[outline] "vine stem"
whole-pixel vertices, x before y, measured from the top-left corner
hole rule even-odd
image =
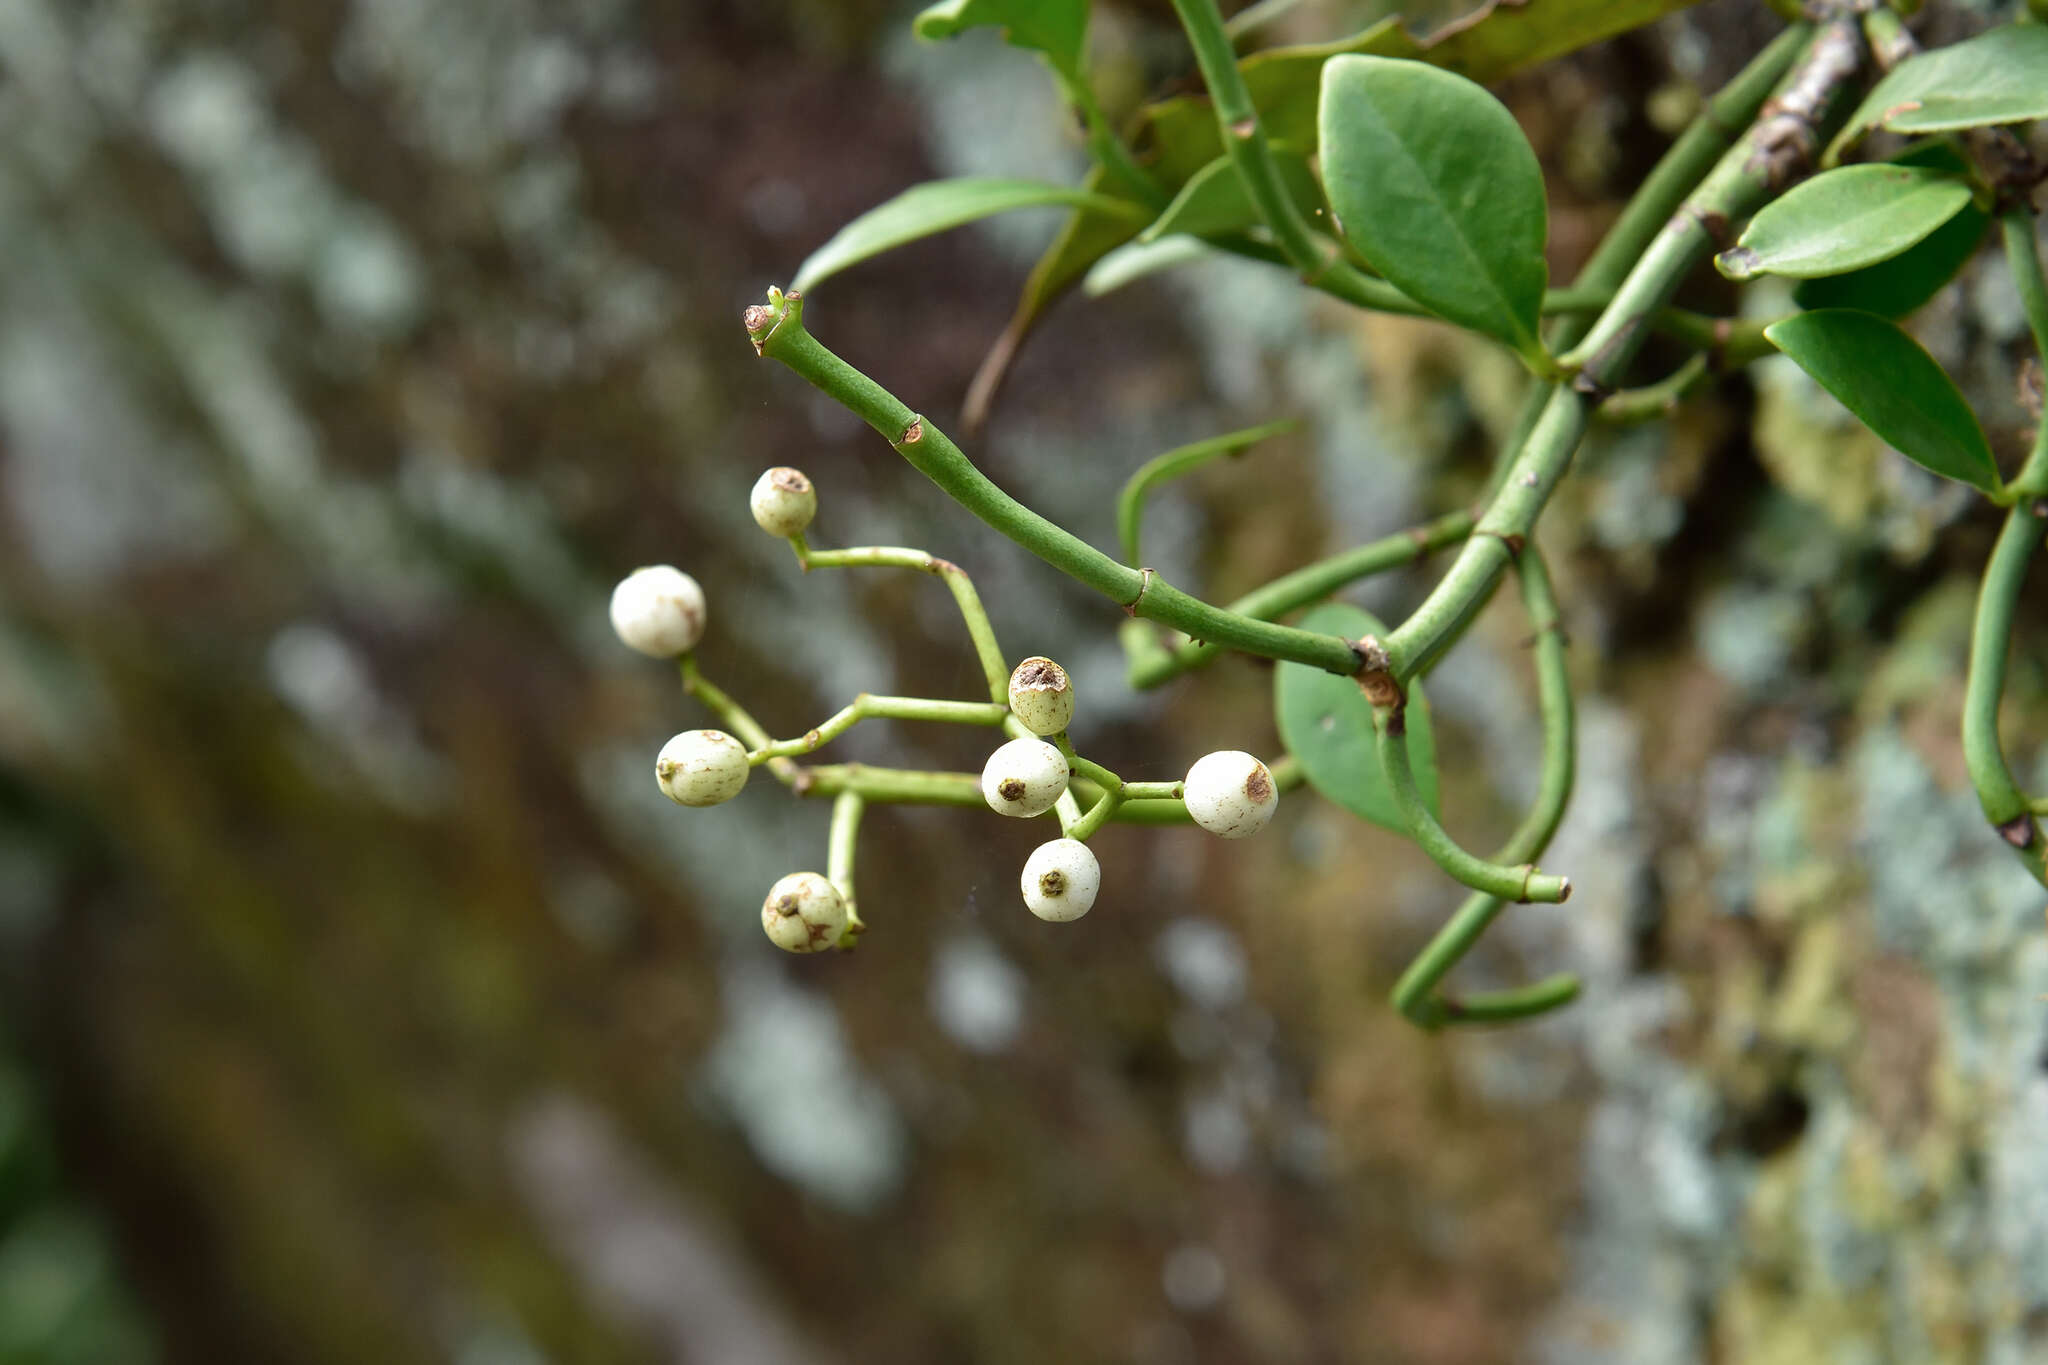
[[[1534,632],[1534,657],[1544,742],[1539,794],[1522,823],[1491,861],[1505,865],[1525,863],[1542,856],[1566,810],[1575,779],[1575,714],[1565,654],[1565,641],[1554,591],[1542,558],[1531,544],[1516,560],[1524,607]],[[1470,896],[1401,976],[1390,997],[1398,1012],[1426,1029],[1461,1022],[1494,1022],[1524,1018],[1558,1007],[1576,997],[1579,982],[1569,975],[1554,976],[1527,988],[1455,998],[1437,995],[1438,984],[1466,955],[1509,901],[1482,891]]]
[[[969,576],[958,565],[924,551],[900,547],[859,547],[836,550],[812,550],[801,533],[789,540],[804,570],[825,567],[887,567],[908,568],[936,575],[944,581],[955,600],[984,673],[993,700],[1007,706],[1008,666],[994,635],[992,624]]]
[[[854,945],[865,926],[857,910],[854,878],[858,832],[866,803],[862,794],[850,790],[839,793],[834,800],[828,837],[827,878],[839,892],[847,910],[848,923],[836,945],[843,948]]]
[[[991,482],[945,434],[875,382],[819,343],[803,326],[801,296],[771,290],[768,304],[747,309],[746,325],[759,354],[782,363],[867,422],[909,462],[967,510],[1004,535],[1072,577],[1116,601],[1133,615],[1168,625],[1188,635],[1263,656],[1301,662],[1344,676],[1356,672],[1360,661],[1350,642],[1336,636],[1304,631],[1249,618],[1212,606],[1170,585],[1150,570],[1125,566],[1014,499]]]
[[[2018,785],[2003,752],[1998,723],[2014,620],[2029,564],[2044,535],[2043,498],[2048,496],[2048,420],[2039,424],[2029,456],[2007,489],[2015,498],[1983,576],[1974,618],[1962,722],[1962,740],[1967,770],[1985,816],[2031,874],[2048,887],[2048,840],[2044,840],[2037,806]],[[2020,207],[2000,216],[2006,257],[2041,358],[2048,364],[2048,295],[2031,213]]]
[[[1005,704],[861,694],[827,721],[798,738],[770,742],[749,752],[747,761],[755,766],[776,758],[807,754],[830,742],[863,720],[878,718],[1000,727],[1010,712]]]

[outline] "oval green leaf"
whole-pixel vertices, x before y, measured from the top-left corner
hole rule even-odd
[[[973,27],[992,26],[1000,28],[1007,43],[1044,54],[1054,67],[1071,77],[1079,75],[1089,14],[1088,0],[944,0],[921,11],[913,22],[913,31],[924,40],[943,40]]]
[[[1871,163],[1834,169],[1801,183],[1756,213],[1733,247],[1717,256],[1715,264],[1723,275],[1740,281],[1763,273],[1807,279],[1841,274],[1895,257],[1934,233],[1970,203],[1973,191],[1965,179],[1930,168]]]
[[[1128,200],[1066,186],[1021,180],[971,177],[929,182],[915,186],[848,223],[803,263],[791,288],[801,292],[854,264],[904,244],[996,214],[1022,208],[1050,206],[1072,206],[1130,222],[1143,220],[1144,210]]]
[[[2010,24],[1963,42],[1923,53],[1900,64],[1875,85],[1827,150],[1826,163],[1833,164],[1842,151],[1877,126],[1901,133],[1944,132],[2048,118],[2048,24]]]
[[[1845,274],[1801,281],[1794,293],[1795,302],[1803,309],[1852,307],[1893,319],[1905,317],[1923,306],[1967,264],[1980,245],[1991,221],[1990,214],[1973,201],[1932,234],[1896,257]],[[1947,141],[1936,139],[1917,144],[1893,159],[1895,164],[1925,166],[1954,173],[1966,171],[1964,160]]]
[[[1372,708],[1355,681],[1306,665],[1283,662],[1275,668],[1275,709],[1279,732],[1287,750],[1297,758],[1309,784],[1328,800],[1366,820],[1404,835],[1408,831],[1379,763]],[[1408,755],[1419,788],[1432,814],[1439,811],[1438,784],[1430,710],[1419,685],[1410,684],[1407,714]],[[1354,640],[1368,634],[1385,635],[1385,627],[1368,613],[1345,603],[1329,603],[1312,610],[1297,623],[1304,629],[1335,634]]]
[[[1996,495],[2002,486],[1985,434],[1964,398],[1936,361],[1910,336],[1887,319],[1852,309],[1825,309],[1796,315],[1765,328],[1765,336],[1841,402],[1883,440],[1928,470]]]
[[[1174,234],[1201,236],[1241,231],[1259,224],[1262,220],[1228,156],[1216,158],[1196,173],[1138,239],[1143,244]],[[1277,143],[1270,150],[1285,191],[1311,219],[1323,208],[1322,192],[1304,155]]]
[[[1538,160],[1512,116],[1498,100],[1469,80],[1418,62],[1354,55],[1334,58],[1324,65],[1319,112],[1321,157],[1325,187],[1341,233],[1376,270],[1431,313],[1500,341],[1531,359],[1544,356],[1537,330],[1547,273],[1543,252],[1547,230],[1547,208]]]

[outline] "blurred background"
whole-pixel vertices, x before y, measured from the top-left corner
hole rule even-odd
[[[1131,778],[1170,778],[1212,748],[1275,752],[1270,670],[1236,659],[1146,697],[1123,687],[1115,609],[1000,542],[744,339],[739,312],[854,214],[934,174],[1079,175],[1081,148],[1036,64],[982,32],[941,48],[911,41],[908,6],[868,0],[0,0],[0,1362],[1141,1362],[2001,1362],[2048,1359],[2048,962],[2042,896],[1980,820],[1956,742],[1970,601],[1997,519],[1887,451],[1788,366],[1761,364],[1657,424],[1597,433],[1541,529],[1564,599],[1582,711],[1579,795],[1552,859],[1579,894],[1510,913],[1454,981],[1471,988],[1578,970],[1583,1001],[1533,1027],[1430,1038],[1384,1004],[1395,975],[1459,898],[1412,850],[1302,793],[1248,846],[1178,830],[1109,830],[1098,908],[1076,925],[1040,924],[1018,904],[1016,869],[1044,831],[968,811],[873,809],[862,836],[860,952],[787,959],[757,928],[765,887],[824,860],[824,811],[763,779],[717,810],[671,807],[651,776],[664,737],[711,721],[606,627],[609,586],[639,563],[676,563],[710,595],[703,667],[779,734],[801,733],[861,690],[972,697],[980,684],[949,597],[925,577],[799,572],[744,510],[762,466],[800,464],[821,488],[814,544],[910,543],[974,574],[1008,655],[1055,654],[1078,681],[1078,743]],[[1107,546],[1113,490],[1140,461],[1175,442],[1291,414],[1301,431],[1173,487],[1147,523],[1153,564],[1212,598],[1475,497],[1516,398],[1513,365],[1433,324],[1351,316],[1261,266],[1210,264],[1058,308],[1025,351],[974,455],[1018,496]],[[1715,0],[1504,86],[1553,183],[1553,274],[1567,274],[1698,101],[1776,29],[1762,3]],[[947,428],[1054,219],[1027,214],[904,249],[817,289],[811,330]],[[1452,827],[1476,847],[1504,834],[1534,790],[1538,727],[1511,601],[1431,677]],[[2024,447],[2023,322],[1993,248],[1915,324],[1968,389],[2008,462]],[[1101,0],[1092,37],[1105,99],[1124,110],[1190,69],[1164,0]],[[2048,786],[2048,620],[2024,611],[2005,720],[2018,765]],[[987,736],[871,723],[831,752],[916,766],[978,769]],[[1278,36],[1348,33],[1391,5],[1307,3]],[[1420,600],[1427,569],[1352,595],[1394,616]],[[1932,5],[1931,40],[1984,27],[2002,6]],[[1470,1],[1407,7],[1423,29],[1472,11]]]

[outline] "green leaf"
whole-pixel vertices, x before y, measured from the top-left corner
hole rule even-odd
[[[1283,744],[1300,762],[1307,781],[1325,798],[1364,819],[1403,834],[1408,832],[1378,760],[1372,707],[1355,681],[1303,664],[1281,662],[1275,669],[1275,715]],[[1418,787],[1432,813],[1439,811],[1437,774],[1430,711],[1419,684],[1410,683],[1407,713],[1408,753]],[[1302,629],[1336,634],[1354,640],[1368,634],[1384,636],[1387,628],[1363,610],[1341,602],[1316,607],[1298,622]]]
[[[1544,354],[1537,332],[1547,273],[1543,250],[1548,227],[1545,194],[1537,158],[1509,111],[1483,89],[1466,79],[1418,62],[1354,55],[1334,58],[1324,67],[1320,111],[1322,169],[1326,190],[1341,233],[1380,274],[1435,315],[1497,339],[1532,359]]]
[[[912,24],[917,37],[928,40],[942,40],[974,27],[995,26],[1002,28],[1004,39],[1015,46],[1043,53],[1057,69],[1071,76],[1079,76],[1089,14],[1088,0],[944,0],[921,11]]]
[[[1825,164],[1833,165],[1843,151],[1877,126],[1901,133],[1943,132],[2048,118],[2048,24],[2015,24],[1997,28],[1961,43],[1922,53],[1900,64],[1875,85],[1827,150]]]
[[[1127,200],[1072,187],[1012,179],[960,178],[923,183],[910,189],[847,224],[803,263],[791,288],[800,292],[852,265],[903,244],[1013,209],[1073,204],[1095,214],[1121,219],[1134,232],[1143,221],[1144,211]]]
[[[1793,316],[1767,327],[1764,335],[1889,444],[1928,470],[1996,495],[2002,485],[1987,439],[1963,396],[1934,359],[1911,337],[1887,319],[1852,309],[1825,309]]]
[[[1142,278],[1219,255],[1218,249],[1194,237],[1177,235],[1164,237],[1145,243],[1129,243],[1111,250],[1089,269],[1082,283],[1083,294],[1090,299],[1100,298]]]
[[[1138,238],[1143,244],[1174,233],[1200,236],[1238,231],[1258,224],[1262,221],[1230,159],[1223,155],[1202,168],[1184,186],[1164,211]],[[1284,187],[1296,204],[1312,219],[1323,205],[1321,189],[1304,155],[1277,143],[1270,149]]]
[[[1723,275],[1740,281],[1762,274],[1809,278],[1837,275],[1892,258],[1929,236],[1969,204],[1973,189],[1963,178],[1928,168],[1876,163],[1844,167],[1807,179],[1756,213],[1735,244],[1714,262]]]
[[[1865,268],[1841,275],[1801,281],[1794,293],[1795,302],[1803,309],[1851,307],[1890,318],[1904,318],[1925,304],[1965,266],[1979,247],[1992,219],[1989,213],[1973,201],[1937,230],[1901,254]],[[1893,157],[1893,164],[1928,167],[1963,174],[1968,168],[1960,154],[1945,140],[1931,138]]]

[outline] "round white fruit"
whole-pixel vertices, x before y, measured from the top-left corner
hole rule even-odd
[[[762,908],[762,925],[769,939],[780,949],[794,953],[816,952],[836,946],[848,923],[847,907],[837,888],[825,877],[813,872],[796,872],[779,879],[770,890]]]
[[[1049,658],[1035,656],[1024,660],[1012,673],[1008,687],[1008,699],[1011,711],[1025,727],[1040,736],[1052,736],[1065,731],[1074,713],[1075,699],[1068,675],[1061,666]]]
[[[778,538],[787,539],[802,533],[814,518],[817,508],[817,498],[814,486],[805,473],[790,467],[773,467],[763,473],[753,487],[750,496],[750,506],[753,517],[763,530]]]
[[[1084,916],[1094,904],[1100,885],[1099,861],[1085,843],[1067,837],[1042,844],[1028,858],[1021,877],[1022,894],[1029,910],[1040,919],[1052,922],[1068,922]]]
[[[746,749],[735,737],[721,731],[707,729],[679,733],[666,742],[658,756],[656,767],[658,783],[665,795],[679,804],[692,807],[714,806],[730,799],[744,788],[750,772]]]
[[[673,658],[693,649],[703,634],[707,612],[705,597],[698,583],[689,575],[667,565],[639,567],[616,586],[610,601],[610,620],[620,640],[634,650],[655,658]]]
[[[1278,792],[1269,769],[1253,755],[1240,751],[1217,751],[1200,758],[1187,772],[1182,793],[1191,818],[1204,829],[1223,838],[1242,838],[1259,832],[1269,821],[1277,808]]]
[[[1036,817],[1051,809],[1067,788],[1070,776],[1068,761],[1056,746],[1039,739],[1019,738],[1002,745],[989,758],[982,774],[982,790],[988,806],[999,814],[1022,818]]]

